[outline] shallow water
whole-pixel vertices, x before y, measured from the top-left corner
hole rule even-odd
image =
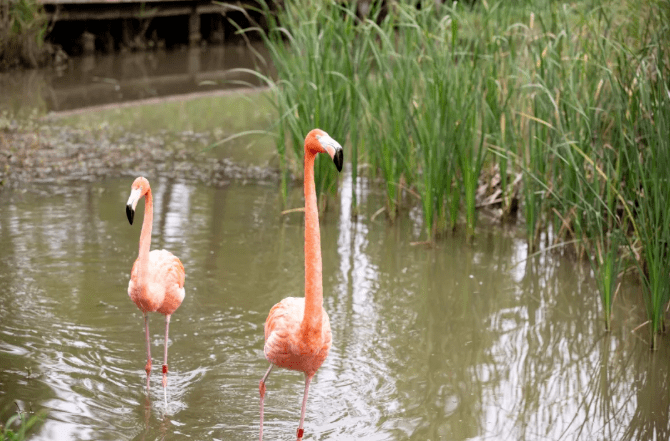
[[[333,349],[311,385],[305,428],[306,440],[491,440],[609,440],[668,439],[670,435],[670,351],[664,337],[657,353],[649,353],[648,328],[638,328],[646,319],[639,287],[627,282],[615,302],[612,334],[604,334],[598,297],[588,265],[553,253],[528,258],[522,231],[516,226],[487,226],[483,212],[475,241],[469,245],[459,233],[440,240],[434,248],[411,244],[422,239],[421,217],[417,209],[400,215],[394,226],[376,214],[384,199],[362,181],[359,190],[361,215],[353,222],[350,210],[350,177],[345,175],[339,199],[321,218],[325,303],[333,330]],[[161,315],[151,315],[153,370],[150,393],[145,390],[143,316],[126,295],[130,270],[137,253],[140,223],[129,226],[124,212],[132,177],[46,186],[0,191],[0,422],[20,408],[29,411],[47,410],[46,420],[33,437],[38,440],[257,439],[258,429],[258,381],[269,366],[263,356],[263,323],[271,306],[286,296],[303,295],[303,213],[279,214],[285,209],[274,181],[244,185],[232,181],[224,187],[203,186],[194,181],[150,177],[156,199],[152,248],[166,248],[181,258],[186,270],[186,300],[172,318],[170,325],[168,407],[164,406],[161,379],[164,321]],[[127,54],[119,58],[74,60],[63,76],[42,71],[0,76],[0,108],[30,114],[183,91],[176,86],[163,90],[157,85],[184,80],[185,87],[206,87],[184,72],[220,72],[245,63],[230,56],[232,49],[210,62],[208,51],[177,55],[180,63],[170,64],[171,54]],[[300,373],[275,369],[267,383],[265,439],[295,439],[304,382]],[[163,123],[174,130],[209,131],[217,122],[202,121],[210,113],[232,121],[218,108],[200,104]],[[127,129],[137,139],[149,139],[148,128],[157,126],[142,115],[156,113],[155,105],[118,110],[127,119],[140,121]],[[254,149],[232,145],[221,153],[243,162],[273,154],[272,146],[261,144]],[[83,113],[94,122],[74,122],[84,127],[119,123],[114,112]],[[240,124],[221,131],[228,133],[256,127],[262,118],[238,109]],[[301,188],[293,188],[287,208],[302,206]],[[155,79],[151,72],[171,74]]]
[[[547,255],[528,259],[522,234],[516,227],[481,227],[473,244],[467,244],[458,234],[440,241],[434,249],[409,244],[420,239],[420,219],[411,212],[391,227],[380,217],[370,220],[383,199],[363,189],[361,216],[351,221],[346,178],[340,201],[321,217],[325,305],[333,326],[333,349],[311,386],[305,426],[306,440],[668,439],[670,399],[667,343],[655,354],[648,351],[647,329],[632,330],[645,320],[637,287],[626,287],[631,296],[617,298],[613,334],[604,335],[597,295],[587,267],[569,258]],[[164,407],[161,374],[164,322],[162,315],[150,315],[154,366],[150,393],[145,391],[143,317],[126,293],[131,265],[136,256],[141,226],[128,224],[124,210],[132,178],[0,192],[0,416],[4,422],[17,407],[49,412],[34,440],[201,439],[256,439],[258,432],[258,381],[269,365],[263,358],[263,323],[271,306],[285,296],[303,294],[303,214],[278,215],[283,208],[275,185],[230,185],[221,189],[159,178],[151,180],[156,199],[152,248],[166,248],[181,258],[186,270],[186,298],[170,325],[168,407]],[[267,385],[265,439],[294,440],[304,382],[301,373],[274,369]],[[302,205],[300,188],[290,194],[290,207]]]
[[[232,44],[202,48],[198,47],[175,50],[144,51],[127,53],[100,54],[70,58],[64,66],[0,73],[0,109],[7,109],[17,114],[28,109],[40,112],[59,112],[88,107],[199,92],[210,92],[216,90],[238,88],[242,85],[259,85],[260,81],[252,74],[235,69],[259,70],[265,74],[271,74],[271,69],[262,61],[268,58],[267,52],[260,43],[254,43],[249,46]]]

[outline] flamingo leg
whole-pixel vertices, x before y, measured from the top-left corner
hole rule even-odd
[[[305,375],[305,389],[304,394],[301,411],[301,415],[299,425],[297,432],[297,441],[301,441],[304,433],[303,427],[306,409],[309,387],[312,377],[312,376]]]
[[[170,318],[170,314],[166,314],[165,337],[164,358],[164,362],[162,367],[163,377],[162,383],[164,390],[165,404],[167,408],[167,378],[168,366],[167,362],[168,352],[168,337]]]
[[[264,397],[266,389],[265,381],[269,375],[272,370],[274,366],[271,362],[269,368],[260,381],[259,385],[260,399],[260,441],[262,441],[263,433],[263,428],[264,406]]]
[[[145,370],[147,375],[147,380],[146,384],[147,386],[147,390],[149,390],[150,384],[150,374],[152,366],[151,355],[150,347],[151,347],[149,330],[148,321],[148,315],[144,313],[145,329],[146,344],[147,354],[147,362],[145,366]]]

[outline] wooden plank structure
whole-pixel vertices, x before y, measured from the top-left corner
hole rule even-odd
[[[214,3],[210,0],[72,0],[37,0],[43,6],[51,22],[104,21],[121,20],[124,24],[124,34],[131,32],[128,20],[149,20],[159,17],[174,17],[183,16],[188,21],[189,45],[198,45],[201,40],[201,16],[205,14],[224,16],[228,8],[224,5]],[[90,48],[84,48],[84,52],[88,52]]]

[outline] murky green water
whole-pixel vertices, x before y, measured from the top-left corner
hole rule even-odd
[[[648,350],[646,329],[630,332],[645,319],[640,299],[617,298],[614,334],[604,336],[596,293],[587,268],[570,260],[547,255],[526,262],[526,246],[515,228],[484,227],[470,246],[457,236],[444,239],[433,249],[409,245],[421,232],[412,212],[390,227],[382,218],[370,219],[383,200],[364,190],[361,217],[351,222],[345,184],[341,203],[321,217],[325,302],[332,323],[333,349],[312,384],[306,420],[307,440],[668,439],[670,405],[667,345],[652,355]],[[169,407],[163,407],[160,369],[153,371],[151,393],[145,391],[143,318],[126,293],[130,269],[137,252],[140,227],[128,225],[124,210],[132,177],[0,194],[0,406],[3,422],[15,409],[14,400],[24,409],[47,409],[48,417],[34,438],[40,440],[199,439],[256,439],[258,431],[258,381],[268,367],[262,353],[264,320],[271,306],[285,296],[303,294],[303,214],[278,215],[283,208],[275,185],[255,184],[214,188],[157,178],[151,180],[155,195],[153,248],[167,248],[181,258],[186,270],[186,299],[172,318],[170,337]],[[303,388],[302,374],[275,369],[267,384],[266,439],[294,440]],[[150,321],[155,367],[161,363],[163,316],[153,314]],[[292,192],[290,206],[301,206],[300,188]]]

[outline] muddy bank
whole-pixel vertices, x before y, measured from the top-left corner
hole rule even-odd
[[[120,133],[107,126],[92,131],[66,126],[51,125],[34,122],[20,124],[15,121],[5,121],[0,127],[0,190],[6,188],[20,188],[32,183],[55,184],[60,182],[81,180],[90,181],[109,177],[145,175],[154,177],[159,176],[202,182],[209,185],[222,186],[233,180],[275,181],[279,179],[279,171],[271,166],[252,166],[236,163],[229,159],[213,157],[203,151],[215,141],[208,134],[189,132],[151,134]]]
[[[215,150],[210,148],[216,141],[210,133],[187,131],[175,133],[164,130],[157,134],[135,133],[104,125],[95,129],[74,127],[54,124],[54,120],[49,118],[20,123],[3,119],[0,114],[0,192],[4,189],[30,188],[31,184],[57,184],[67,182],[100,180],[105,178],[126,176],[130,178],[143,175],[151,179],[159,176],[223,187],[232,181],[278,183],[281,178],[277,162],[271,159],[263,165],[250,165],[241,160],[214,157]],[[503,212],[501,204],[500,173],[495,165],[484,171],[476,193],[477,207],[489,219],[515,218],[519,203],[519,187],[521,176],[508,176],[514,187],[510,212]],[[63,112],[58,118],[80,112]],[[165,103],[171,100],[161,100]]]

